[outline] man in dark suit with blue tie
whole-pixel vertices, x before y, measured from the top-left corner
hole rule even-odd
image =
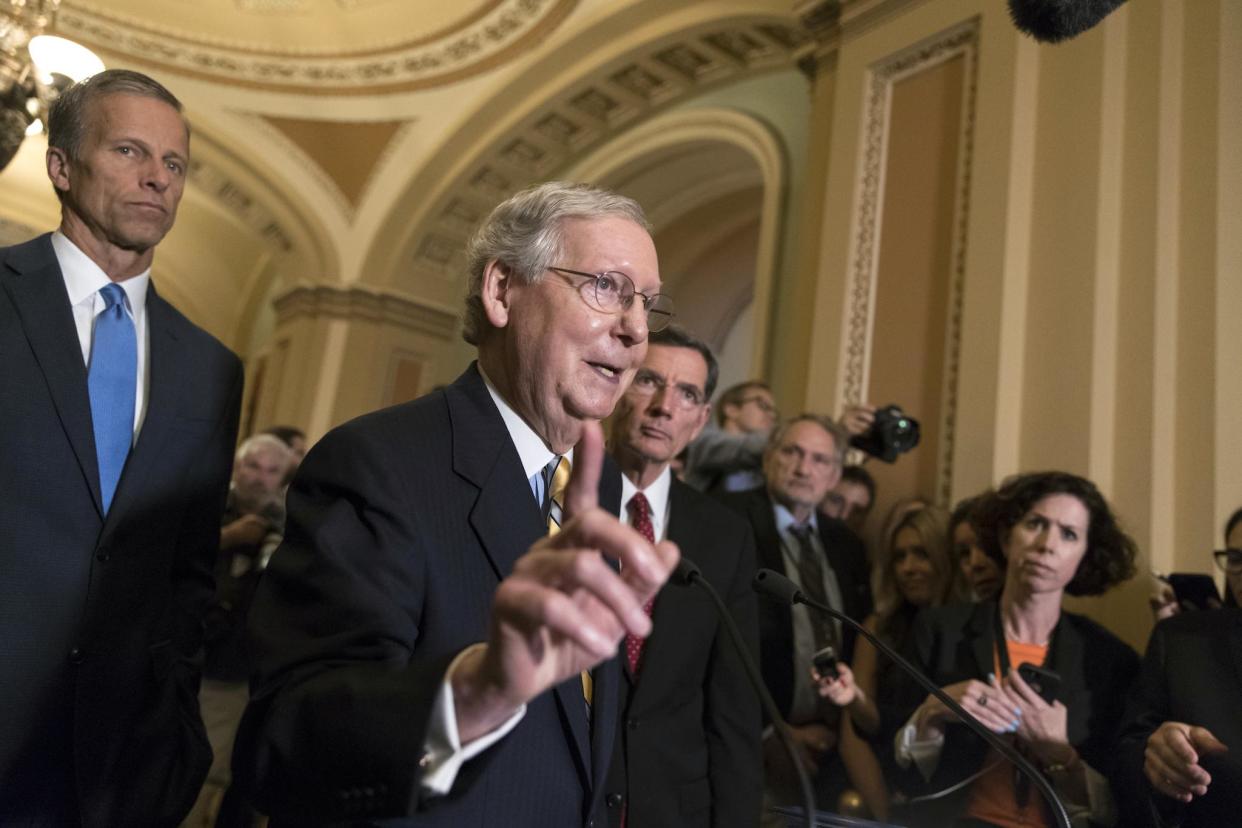
[[[651,624],[642,607],[677,563],[676,546],[651,543],[616,518],[620,480],[604,471],[601,419],[609,414],[645,355],[648,329],[661,326],[672,310],[660,289],[657,256],[640,208],[633,201],[591,187],[552,182],[519,193],[495,208],[472,241],[464,334],[479,357],[455,383],[418,400],[358,418],[328,433],[307,455],[289,489],[285,538],[260,582],[251,609],[252,696],[234,750],[234,776],[275,824],[299,825],[364,822],[461,828],[592,825],[599,812],[616,721],[620,679],[615,651],[626,632],[646,636]],[[572,451],[572,476],[562,493],[563,463]],[[619,573],[603,557],[620,560]]]
[[[709,596],[695,586],[667,584],[650,606],[655,631],[648,640],[628,635],[623,653],[625,705],[606,798],[611,825],[632,828],[753,828],[759,821],[761,790],[761,720],[757,695],[747,681],[744,665]],[[722,597],[753,658],[759,653],[756,597],[750,585],[756,569],[754,542],[747,523],[721,504],[674,478],[669,464],[707,423],[718,367],[709,347],[677,327],[652,334],[647,356],[612,418],[610,452],[622,472],[622,512],[648,539],[672,539]]]
[[[197,707],[202,614],[212,593],[212,569],[237,426],[242,377],[239,359],[160,298],[149,280],[155,247],[172,226],[185,182],[190,131],[171,92],[143,74],[113,69],[68,89],[54,106],[49,124],[48,174],[63,207],[59,231],[0,252],[0,607],[0,825],[176,825],[192,804],[211,758]]]

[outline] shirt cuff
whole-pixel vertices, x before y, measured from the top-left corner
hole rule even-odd
[[[504,737],[516,727],[527,710],[523,704],[510,718],[493,730],[473,740],[465,745],[461,744],[457,727],[455,707],[451,682],[452,675],[464,656],[472,650],[486,645],[479,643],[465,649],[455,657],[450,664],[434,701],[421,760],[422,772],[420,785],[424,793],[435,796],[448,795],[463,764],[486,750]]]
[[[898,731],[894,739],[895,758],[901,767],[908,767],[912,760],[925,780],[929,780],[937,768],[945,740],[943,733],[919,740],[917,733],[917,727],[912,719]]]

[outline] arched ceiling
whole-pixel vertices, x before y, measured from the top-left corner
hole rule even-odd
[[[66,0],[58,17],[58,31],[104,53],[204,79],[246,87],[311,94],[372,94],[437,86],[493,68],[528,49],[556,28],[578,3],[574,0],[260,0]]]
[[[456,308],[462,291],[455,259],[473,223],[499,199],[528,182],[562,171],[615,135],[696,95],[758,73],[789,68],[806,38],[790,0],[129,0],[63,0],[54,32],[94,47],[109,65],[151,73],[181,98],[194,129],[193,165],[185,210],[157,258],[156,273],[167,296],[183,298],[190,315],[242,353],[253,340],[251,304],[264,304],[290,284],[365,282],[407,294],[426,305]],[[42,168],[42,138],[35,138],[0,175],[0,229],[8,239],[54,227],[58,209]]]

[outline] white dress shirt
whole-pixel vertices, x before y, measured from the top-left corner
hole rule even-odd
[[[84,364],[89,371],[90,356],[95,320],[106,308],[106,303],[99,291],[112,282],[100,267],[60,231],[55,231],[51,238],[53,249],[62,273],[75,323]],[[119,282],[125,294],[127,312],[134,324],[136,337],[137,364],[134,421],[135,440],[145,416],[148,387],[149,341],[146,308],[147,291],[150,281],[150,268],[142,273]]]
[[[666,466],[662,473],[645,489],[641,490],[649,502],[651,513],[650,517],[653,529],[653,535],[656,542],[664,540],[666,536],[669,514],[669,504],[672,475],[671,468]],[[621,514],[628,524],[630,519],[629,502],[640,491],[626,476],[622,475]]]

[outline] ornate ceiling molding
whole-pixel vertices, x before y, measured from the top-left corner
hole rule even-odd
[[[295,247],[291,237],[274,214],[253,192],[252,187],[229,175],[223,168],[194,156],[189,163],[189,184],[279,252],[288,253]]]
[[[316,55],[256,51],[241,44],[203,43],[177,32],[159,31],[135,21],[73,6],[62,6],[57,22],[57,33],[109,53],[190,76],[238,86],[315,95],[343,95],[387,93],[436,87],[486,71],[537,45],[570,14],[579,0],[497,0],[479,17],[428,39],[380,47],[360,53]]]
[[[956,417],[969,200],[976,107],[980,19],[974,18],[898,53],[872,67],[866,87],[863,132],[852,233],[846,328],[842,358],[844,365],[841,397],[844,402],[858,404],[866,401],[875,310],[874,305],[879,252],[892,86],[902,79],[960,56],[966,62],[954,213],[944,379],[942,394],[940,456],[938,461],[937,502],[947,502],[950,495]]]
[[[274,304],[278,325],[284,325],[298,318],[360,320],[393,324],[404,330],[416,331],[445,340],[451,340],[456,329],[459,312],[420,300],[407,294],[359,286],[345,288],[323,285],[298,285],[276,298]]]
[[[647,117],[706,90],[741,77],[792,66],[794,52],[805,42],[806,34],[784,18],[723,22],[698,33],[688,32],[674,42],[662,41],[562,90],[528,116],[502,139],[486,150],[450,185],[412,237],[412,253],[403,255],[396,265],[400,272],[408,275],[412,256],[414,272],[456,281],[464,271],[464,252],[469,234],[496,204],[524,186],[549,177]]]

